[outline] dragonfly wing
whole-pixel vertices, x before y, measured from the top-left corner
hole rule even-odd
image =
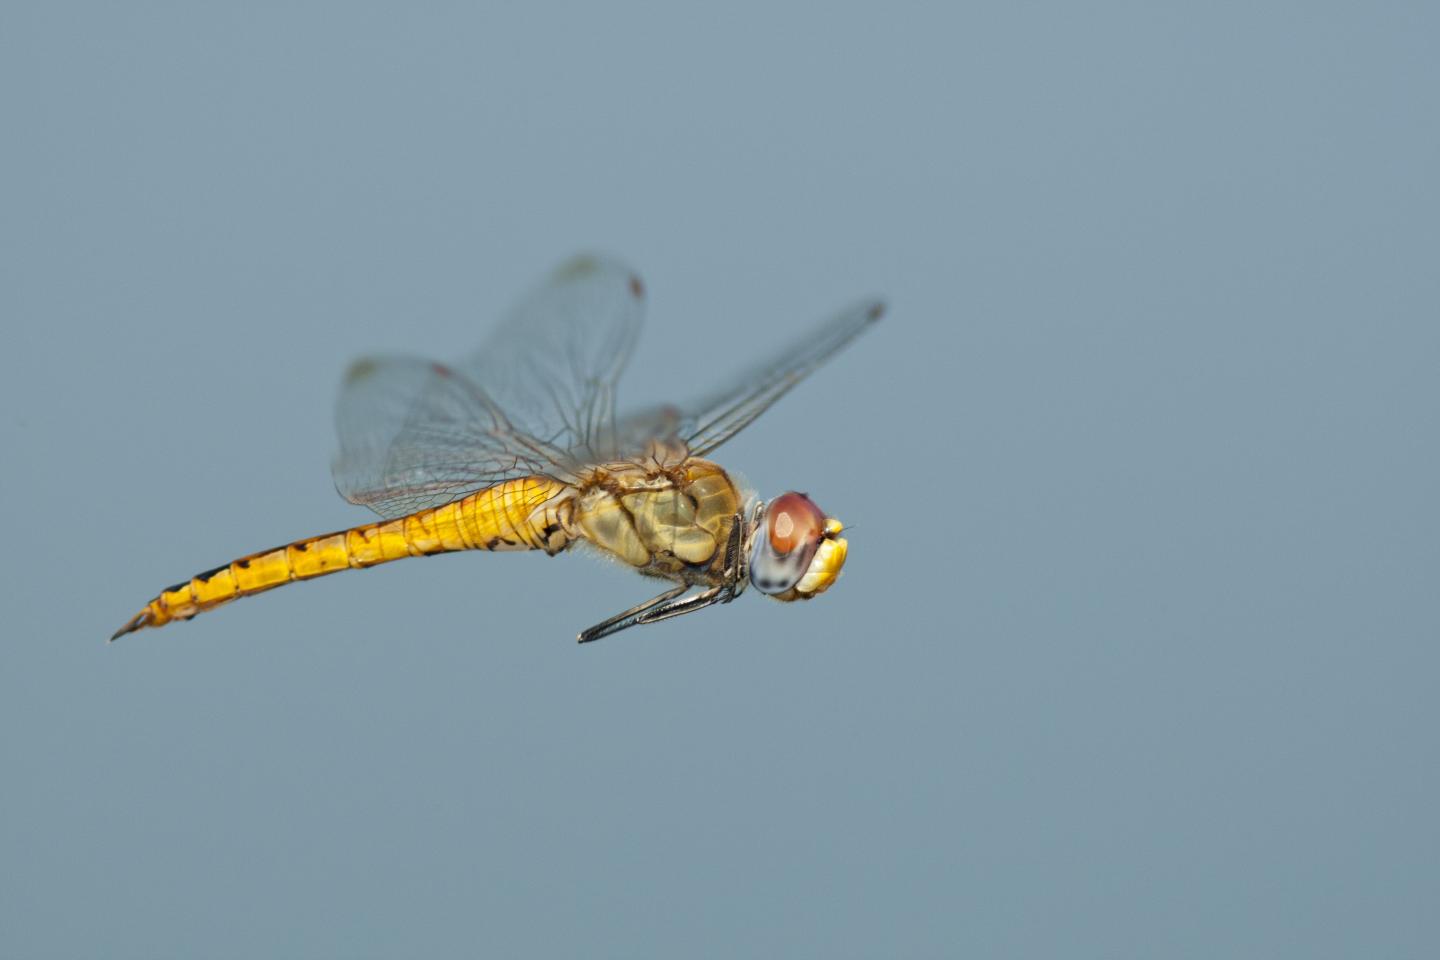
[[[389,519],[445,503],[480,488],[519,476],[556,471],[555,461],[563,455],[515,429],[492,399],[465,375],[445,365],[410,356],[365,357],[352,364],[344,379],[336,416],[340,448],[332,468],[337,490],[349,501],[367,506]]]
[[[775,353],[773,359],[756,365],[724,387],[694,403],[679,407],[650,409],[626,420],[619,428],[620,435],[634,435],[646,429],[646,424],[657,424],[685,443],[693,456],[706,456],[750,423],[793,387],[881,317],[885,307],[880,301],[868,300],[857,303],[827,319],[802,337]]]
[[[581,461],[603,459],[607,452],[605,439],[615,436],[615,385],[634,349],[643,320],[644,289],[637,273],[618,260],[585,254],[563,264],[511,310],[498,330],[481,348],[456,366],[488,391],[519,428],[559,448],[571,451]]]
[[[572,481],[579,466],[596,458],[596,447],[616,433],[613,421],[614,387],[634,347],[643,315],[643,288],[636,274],[618,261],[582,256],[566,263],[523,299],[481,349],[453,366],[405,356],[365,358],[352,365],[344,380],[337,411],[340,450],[332,469],[338,491],[346,498],[390,518],[449,502],[477,489],[519,476],[541,473]]]

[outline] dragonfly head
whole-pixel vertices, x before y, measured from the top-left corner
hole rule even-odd
[[[846,560],[848,542],[839,536],[844,526],[837,520],[826,517],[819,507],[804,494],[792,491],[777,497],[765,506],[751,537],[748,575],[751,584],[761,592],[783,601],[807,599],[822,593],[835,582]]]

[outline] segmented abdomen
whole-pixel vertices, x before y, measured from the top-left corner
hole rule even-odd
[[[495,551],[543,549],[552,554],[564,549],[572,539],[570,487],[549,477],[536,476],[507,481],[449,504],[402,517],[314,537],[243,557],[166,589],[112,636],[112,640],[130,632],[188,618],[230,601],[292,582],[353,568],[366,567],[408,557],[471,549]]]

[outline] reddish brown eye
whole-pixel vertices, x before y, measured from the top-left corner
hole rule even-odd
[[[777,497],[768,507],[768,536],[773,550],[783,557],[799,546],[817,541],[823,533],[825,518],[819,508],[803,494],[790,492]]]

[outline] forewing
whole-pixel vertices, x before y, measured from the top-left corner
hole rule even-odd
[[[577,462],[604,458],[608,439],[615,435],[615,385],[633,351],[643,319],[644,289],[637,273],[618,260],[586,254],[566,262],[511,310],[490,340],[456,367],[485,389],[518,429],[569,452]]]
[[[676,408],[656,408],[627,419],[619,429],[621,435],[635,436],[649,428],[646,424],[661,425],[687,444],[693,456],[706,456],[750,423],[793,387],[880,318],[884,310],[884,304],[874,299],[857,303],[829,318],[773,355],[773,359],[756,365],[725,387],[693,403]]]
[[[616,437],[613,414],[615,383],[632,352],[643,316],[643,288],[637,274],[618,261],[588,255],[564,263],[514,308],[482,348],[453,367],[405,356],[365,358],[352,365],[344,380],[337,411],[340,450],[332,469],[338,491],[346,498],[390,518],[446,503],[470,492],[518,476],[541,473],[569,479]]]

